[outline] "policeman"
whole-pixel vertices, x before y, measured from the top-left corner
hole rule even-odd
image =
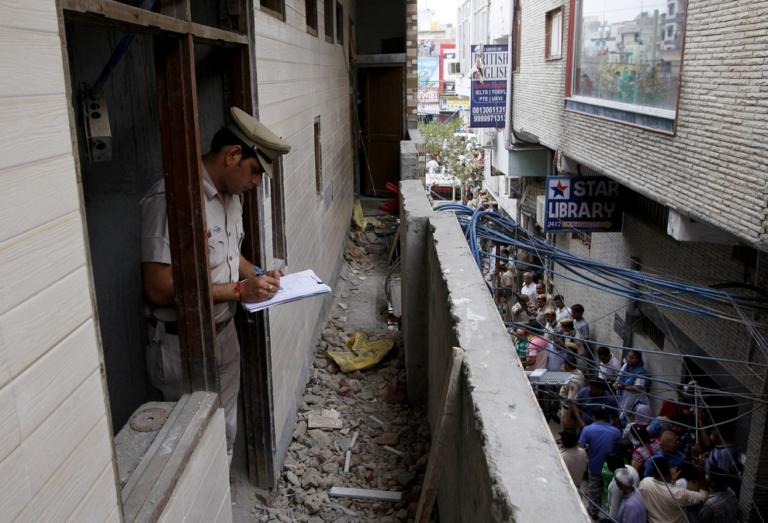
[[[272,298],[280,287],[280,275],[278,271],[263,272],[242,256],[240,251],[244,233],[242,222],[242,194],[261,184],[263,175],[272,176],[275,162],[279,156],[290,152],[290,145],[273,133],[252,116],[234,106],[231,110],[232,123],[218,131],[212,140],[210,151],[202,157],[201,171],[203,178],[211,291],[214,304],[216,370],[218,375],[220,401],[225,411],[227,448],[231,459],[237,424],[237,401],[240,382],[240,350],[233,318],[237,302],[258,302]],[[176,401],[184,391],[174,296],[164,183],[161,178],[149,191],[141,202],[142,220],[142,264],[145,296],[149,304],[149,342],[146,355],[150,382],[162,392],[165,400]]]

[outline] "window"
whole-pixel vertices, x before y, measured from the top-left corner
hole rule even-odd
[[[324,22],[325,38],[328,43],[333,43],[334,23],[333,0],[324,0]]]
[[[315,161],[315,171],[316,193],[321,194],[323,190],[322,163],[321,125],[320,116],[316,116],[314,122],[314,139]]]
[[[461,66],[460,62],[453,62],[449,64],[449,73],[453,75],[454,74],[460,74],[461,72]]]
[[[575,0],[574,43],[567,105],[569,109],[671,133],[674,129],[679,93],[685,18],[684,2],[679,3],[676,16],[668,15],[668,4],[659,0],[624,0],[621,4],[599,0]]]
[[[655,323],[645,316],[642,316],[640,327],[640,329],[660,350],[664,351],[665,335],[663,331],[657,327]]]
[[[271,212],[272,222],[272,236],[273,258],[280,259],[287,263],[287,251],[285,229],[285,212],[284,195],[283,172],[282,158],[275,160],[273,177],[270,181]]]
[[[260,0],[260,3],[262,10],[284,21],[285,19],[285,0]]]
[[[563,24],[562,7],[548,12],[547,11],[545,19],[546,24],[545,29],[545,58],[549,60],[561,59],[562,55],[562,28]]]
[[[343,32],[344,26],[343,19],[343,8],[340,2],[336,2],[336,42],[343,45]]]
[[[670,3],[668,6],[668,15],[670,16],[674,16],[675,14],[675,5],[674,3]]]
[[[512,71],[519,71],[521,55],[521,31],[522,27],[521,22],[521,6],[519,0],[514,0],[513,18],[514,26],[514,40],[513,44],[514,46],[512,58]]]
[[[317,0],[305,0],[305,6],[306,20],[307,32],[315,36],[319,35],[318,34],[318,27],[317,4]]]

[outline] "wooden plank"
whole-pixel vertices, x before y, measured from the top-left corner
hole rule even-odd
[[[249,317],[238,307],[237,321],[241,342],[245,432],[249,478],[259,488],[273,488],[276,480],[274,465],[275,430],[270,348],[267,336],[269,331],[268,316],[266,312],[260,312]],[[263,266],[265,260],[263,248],[263,209],[259,204],[257,191],[250,191],[244,195],[243,221],[245,236],[241,252],[248,260]],[[253,77],[251,67],[250,48],[243,48],[232,53],[230,64],[231,97],[230,104],[243,108],[246,112],[254,114]]]
[[[196,392],[188,396],[183,396],[160,432],[123,491],[125,522],[142,521],[155,521],[165,509],[195,449],[200,441],[211,418],[218,408],[218,398],[214,393]]]
[[[202,488],[202,481],[207,475],[212,465],[217,458],[227,461],[225,431],[223,413],[222,409],[218,409],[214,414],[182,475],[174,492],[159,520],[161,522],[166,521],[170,523],[183,520],[190,511],[199,509],[197,502]]]
[[[192,20],[190,0],[160,0],[160,10],[161,14],[182,20],[188,21]]]
[[[464,352],[459,348],[453,348],[448,373],[440,400],[442,404],[439,410],[439,418],[435,429],[429,458],[415,520],[416,523],[424,523],[429,521],[432,510],[436,497],[439,477],[445,461],[444,457],[449,443],[456,432],[457,417],[459,408],[460,373]]]
[[[194,59],[194,44],[191,35],[174,39],[157,39],[155,43],[161,135],[173,277],[180,338],[182,367],[189,391],[200,390],[218,391],[214,346],[215,340],[210,278],[208,266],[208,248],[202,185],[200,144]]]
[[[225,45],[248,46],[248,37],[241,34],[183,20],[135,7],[113,0],[61,0],[62,7],[68,19],[108,25],[116,29],[149,34],[160,34],[191,35],[196,42],[219,46]]]
[[[398,502],[402,500],[402,493],[395,491],[389,491],[369,489],[364,489],[340,487],[333,486],[330,491],[330,497],[348,498],[379,501]]]

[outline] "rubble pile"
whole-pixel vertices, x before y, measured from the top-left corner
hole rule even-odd
[[[351,522],[364,521],[389,522],[407,521],[414,518],[429,453],[429,433],[423,409],[409,407],[405,402],[405,378],[403,356],[398,332],[386,323],[386,309],[377,311],[376,329],[361,328],[351,320],[355,301],[373,300],[369,284],[365,290],[361,284],[368,278],[382,279],[386,269],[387,247],[378,234],[372,232],[351,232],[349,246],[345,254],[346,266],[342,272],[330,317],[317,344],[310,380],[299,403],[298,418],[278,488],[270,507],[254,509],[254,519],[265,521]],[[368,340],[394,340],[394,348],[373,368],[344,374],[327,355],[327,351],[351,351],[347,343],[360,330]],[[383,498],[399,492],[401,501],[331,497],[332,486],[385,491]]]

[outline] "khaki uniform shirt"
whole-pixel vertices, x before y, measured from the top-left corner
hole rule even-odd
[[[208,242],[208,260],[212,284],[220,284],[233,283],[239,281],[239,269],[240,249],[244,233],[242,222],[242,201],[240,196],[218,192],[207,172],[203,169],[203,183]],[[151,187],[147,194],[141,202],[142,222],[142,261],[171,264],[171,255],[167,220],[164,181],[161,179]],[[234,302],[223,302],[214,304],[214,315],[216,324],[229,320],[234,314]]]

